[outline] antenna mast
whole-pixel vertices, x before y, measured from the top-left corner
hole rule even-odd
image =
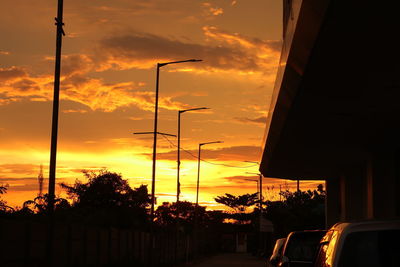
[[[39,190],[38,197],[43,197],[43,179],[44,181],[43,172],[43,166],[41,163],[40,168],[40,169],[38,177]]]

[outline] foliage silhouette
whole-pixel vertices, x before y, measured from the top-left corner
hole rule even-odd
[[[137,188],[132,189],[129,185],[127,180],[122,179],[121,175],[104,169],[97,173],[93,171],[85,171],[83,172],[88,181],[86,184],[78,180],[72,185],[68,185],[62,182],[61,187],[65,189],[69,198],[73,200],[72,208],[78,216],[84,217],[87,222],[104,225],[120,226],[127,227],[131,225],[145,224],[148,219],[148,208],[151,202],[146,185],[142,185]]]
[[[28,200],[24,202],[21,211],[24,212],[33,214],[34,213],[42,214],[47,212],[48,210],[49,200],[49,196],[50,195],[46,194],[42,196],[38,196],[32,200]],[[71,206],[67,200],[63,198],[56,197],[54,200],[54,209],[56,212],[62,210],[66,210],[70,208]]]
[[[235,223],[242,224],[250,223],[254,216],[254,214],[250,213],[246,213],[247,209],[252,206],[258,202],[258,193],[251,194],[247,194],[236,196],[226,193],[225,196],[218,196],[214,198],[216,202],[225,205],[233,210],[233,213],[226,213],[226,218]]]
[[[176,226],[176,223],[178,223],[180,230],[186,233],[191,233],[194,229],[194,225],[196,217],[196,204],[186,201],[181,201],[177,203],[175,202],[173,203],[165,202],[157,208],[155,214],[156,218],[155,220],[156,224],[162,227],[167,228],[172,228]],[[206,210],[206,207],[202,206],[197,206],[197,222],[200,227],[204,227],[208,228],[219,227],[223,222],[226,216],[222,211],[216,211]]]
[[[266,218],[272,221],[274,225],[275,231],[278,235],[285,235],[291,231],[311,229],[323,229],[325,226],[325,205],[326,191],[324,190],[322,185],[319,185],[317,190],[300,191],[292,192],[287,190],[279,193],[283,197],[283,201],[265,201],[266,206],[265,213]]]
[[[236,212],[238,213],[243,212],[245,212],[247,208],[257,203],[258,199],[258,193],[251,194],[247,194],[236,196],[226,193],[225,196],[218,196],[214,198],[216,202],[227,206],[231,208]]]
[[[0,212],[5,213],[14,211],[14,209],[13,208],[8,206],[6,201],[2,200],[1,197],[0,198]],[[3,194],[7,193],[7,191],[8,185],[0,185],[0,196]]]

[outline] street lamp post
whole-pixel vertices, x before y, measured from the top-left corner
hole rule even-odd
[[[55,67],[54,82],[53,105],[52,121],[51,142],[50,160],[49,169],[49,179],[48,194],[49,198],[48,203],[48,211],[51,215],[54,212],[55,196],[56,166],[57,148],[58,126],[59,106],[60,77],[61,69],[61,56],[62,38],[65,34],[63,28],[64,25],[63,20],[63,0],[58,0],[57,17],[55,18],[56,22],[55,25],[57,26],[56,35],[56,46]]]
[[[178,113],[178,131],[177,136],[178,134],[177,149],[177,195],[176,199],[177,204],[179,202],[180,190],[180,148],[180,130],[181,118],[181,114],[187,112],[192,111],[210,109],[206,107],[201,107],[199,108],[195,108],[183,110],[179,110]]]
[[[254,174],[259,176],[259,183],[258,181],[259,189],[259,206],[261,212],[262,209],[262,197],[263,199],[262,192],[262,175],[263,174],[259,173],[245,172],[249,174]]]
[[[260,197],[260,193],[259,180],[245,179],[245,180],[249,181],[256,182],[257,186],[257,191],[256,191]],[[260,205],[260,201],[258,201],[259,207],[261,211]]]
[[[259,195],[260,199],[259,200],[259,229],[260,233],[259,240],[259,249],[263,250],[265,241],[265,238],[261,230],[262,220],[262,175],[261,173],[257,173],[247,172],[249,174],[254,174],[259,176]],[[259,163],[255,162],[253,163],[257,163],[257,164]]]
[[[196,194],[195,213],[194,231],[195,249],[195,253],[197,256],[198,244],[197,238],[198,234],[198,207],[199,187],[200,170],[201,152],[201,147],[204,145],[218,143],[224,143],[221,141],[215,141],[211,142],[201,143],[199,144],[198,155],[198,166],[197,181]]]
[[[200,169],[201,153],[201,147],[204,145],[218,143],[224,143],[221,141],[214,141],[212,142],[201,143],[199,144],[198,155],[198,168],[197,181],[196,198],[196,202],[195,207],[196,205],[196,211],[198,207],[199,187]]]
[[[149,134],[158,135],[158,134],[166,136],[176,137],[176,135],[170,134],[159,132],[136,132],[132,134]],[[151,197],[152,201],[151,218],[153,221],[154,214],[154,210],[155,196],[155,192],[153,189],[152,191]],[[154,167],[154,163],[153,161],[153,165]]]
[[[262,188],[263,190],[262,183],[262,179],[263,177],[261,173],[260,172],[258,173],[254,173],[246,172],[250,174],[255,174],[259,176],[259,184],[260,190],[259,188],[260,192],[259,190],[260,194],[259,192],[260,200],[260,212],[262,209],[262,197],[263,199],[262,192]],[[251,161],[243,161],[245,162],[252,163],[256,163],[254,164],[260,165],[260,163],[259,162]]]
[[[188,60],[176,61],[160,63],[157,63],[156,78],[156,89],[155,98],[154,127],[153,136],[154,134],[153,141],[153,152],[152,179],[152,189],[151,196],[152,194],[151,207],[151,219],[153,220],[154,216],[155,194],[155,185],[156,163],[156,157],[157,141],[157,137],[158,115],[158,108],[159,86],[159,76],[160,68],[167,65],[182,63],[191,62],[199,62],[203,60],[195,59],[190,59]]]

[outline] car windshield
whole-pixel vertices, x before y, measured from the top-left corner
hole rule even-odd
[[[282,251],[284,243],[285,243],[286,239],[287,238],[280,238],[282,239],[278,239],[275,244],[272,255],[274,257],[276,257],[280,255]]]
[[[285,255],[292,261],[313,261],[317,249],[319,245],[319,242],[325,232],[321,231],[322,232],[302,232],[293,234],[290,238],[285,249]]]
[[[385,230],[381,231],[355,232],[348,235],[345,240],[338,266],[349,267],[391,267],[399,266],[398,259],[398,253],[400,250],[400,230]]]

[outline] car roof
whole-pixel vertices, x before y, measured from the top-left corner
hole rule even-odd
[[[294,231],[290,233],[289,234],[287,238],[288,238],[294,235],[305,235],[312,234],[310,235],[317,234],[323,234],[327,232],[327,230],[305,230],[301,231]]]
[[[362,231],[379,230],[396,229],[400,229],[400,219],[395,219],[397,220],[368,220],[364,221],[344,222],[340,222],[331,227],[331,230],[335,230],[341,232],[357,232]]]

